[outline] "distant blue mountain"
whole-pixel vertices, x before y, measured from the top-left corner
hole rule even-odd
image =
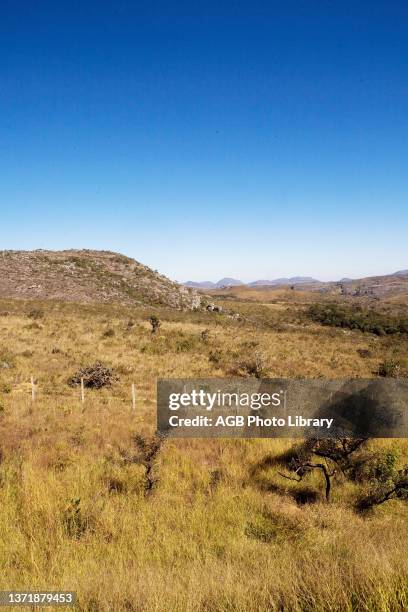
[[[241,281],[236,279],[226,277],[221,279],[216,283],[209,281],[203,281],[199,282],[191,281],[187,281],[184,285],[188,287],[195,288],[214,289],[233,286],[241,285],[245,284]]]
[[[216,288],[216,284],[210,281],[194,282],[196,281],[188,281],[183,284],[187,287],[194,288],[205,288],[207,289]]]
[[[243,285],[245,284],[241,281],[233,278],[231,278],[225,277],[227,278],[223,278],[216,283],[216,287],[219,288],[232,286]]]
[[[265,286],[288,285],[309,283],[315,283],[319,281],[311,277],[295,276],[297,277],[284,278],[280,278],[272,280],[258,280],[248,284],[248,286],[254,287],[259,286]]]
[[[187,281],[184,285],[192,288],[215,289],[227,287],[246,285],[241,280],[225,277],[216,282],[208,281]],[[294,284],[311,283],[321,282],[309,277],[295,276],[297,277],[285,278],[281,278],[273,280],[258,280],[247,284],[247,286],[253,287],[260,286],[290,285]]]
[[[311,277],[299,276],[279,278],[270,280],[262,279],[248,283],[244,283],[237,279],[227,277],[219,280],[218,282],[206,281],[199,282],[191,281],[184,283],[187,287],[211,290],[236,286],[258,287],[295,286],[303,285],[306,289],[321,291],[332,291],[334,286],[338,288],[340,282],[343,286],[344,290],[352,294],[355,288],[356,283],[362,286],[359,288],[360,296],[363,285],[369,287],[365,293],[372,295],[382,295],[384,287],[389,286],[390,281],[394,278],[392,285],[397,294],[402,293],[408,278],[408,269],[405,270],[400,270],[391,274],[379,276],[361,278],[357,279],[343,278],[339,281],[333,281],[323,282]],[[375,281],[374,286],[369,284]]]
[[[396,272],[391,276],[398,276],[403,277],[408,276],[408,270],[401,270]]]

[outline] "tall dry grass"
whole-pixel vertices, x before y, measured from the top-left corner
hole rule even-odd
[[[35,304],[44,315],[34,320],[26,315],[34,304],[6,302],[0,304],[0,332],[0,362],[9,366],[0,370],[0,422],[2,459],[0,465],[0,589],[70,589],[78,592],[77,610],[216,611],[284,611],[401,611],[408,608],[407,509],[401,501],[392,501],[364,517],[352,510],[358,487],[339,478],[334,484],[332,504],[323,502],[323,484],[318,473],[311,474],[304,483],[317,492],[317,503],[299,505],[292,494],[296,484],[281,478],[271,467],[263,470],[260,478],[254,476],[265,457],[283,452],[291,443],[287,440],[165,440],[151,462],[152,488],[146,486],[146,466],[137,439],[152,440],[155,428],[155,383],[158,376],[222,376],[231,364],[254,351],[262,351],[271,376],[371,376],[385,355],[398,353],[400,360],[408,356],[403,340],[389,344],[389,340],[297,323],[295,311],[277,310],[263,327],[258,310],[256,323],[239,323],[220,316],[161,312],[162,328],[157,338],[150,334],[146,311],[131,311],[117,307],[83,307],[59,304]],[[119,374],[121,380],[110,389],[87,391],[85,405],[80,404],[79,392],[66,384],[67,378],[79,367],[101,358]],[[401,461],[407,461],[408,446],[405,441],[375,441],[372,448],[385,448],[398,443]],[[38,381],[37,401],[31,404],[29,380],[32,374]],[[137,385],[137,411],[131,412],[130,383]],[[208,343],[200,340],[202,329],[210,328]],[[370,350],[369,357],[360,357],[358,348]],[[219,361],[209,357],[218,350]]]

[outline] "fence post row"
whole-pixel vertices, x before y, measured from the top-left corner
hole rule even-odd
[[[37,385],[33,375],[30,379],[31,385],[31,399],[34,403],[36,399]],[[133,412],[136,412],[136,387],[135,383],[131,383],[131,388],[132,408]],[[84,378],[81,378],[80,387],[80,393],[81,403],[85,403],[85,391]]]

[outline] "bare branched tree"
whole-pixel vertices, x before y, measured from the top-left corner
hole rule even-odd
[[[301,482],[312,470],[318,470],[323,474],[325,482],[325,496],[327,501],[330,501],[330,496],[332,488],[332,480],[339,471],[345,475],[353,466],[352,456],[355,452],[360,449],[367,440],[367,438],[335,438],[331,439],[310,439],[303,444],[295,448],[292,453],[287,454],[287,467],[289,474],[279,472],[279,475],[287,479]],[[324,460],[318,462],[313,460],[315,457]]]

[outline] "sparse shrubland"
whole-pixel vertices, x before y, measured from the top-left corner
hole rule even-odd
[[[297,305],[295,290],[290,301],[266,305],[242,303],[245,321],[234,321],[226,315],[158,309],[156,315],[161,322],[160,333],[151,334],[151,308],[3,300],[0,312],[9,312],[0,322],[0,534],[0,588],[65,589],[78,591],[78,611],[166,611],[170,610],[210,612],[227,611],[322,611],[385,612],[408,608],[408,562],[406,551],[408,532],[408,505],[404,499],[404,472],[408,456],[407,440],[368,440],[357,446],[317,443],[302,450],[290,440],[165,440],[156,436],[155,394],[156,377],[224,377],[235,364],[251,364],[256,354],[262,356],[262,376],[376,377],[381,363],[394,359],[405,372],[408,354],[404,334],[378,336],[304,322],[304,296]],[[78,386],[67,385],[68,377],[86,378],[87,368],[112,374],[111,384],[89,384],[82,408]],[[325,498],[325,477],[321,468],[299,469],[301,461],[326,464],[332,477],[328,504]],[[38,328],[27,328],[27,313],[36,308],[43,312]],[[30,376],[37,381],[36,403],[31,404]],[[132,412],[130,385],[136,384],[136,413]],[[238,375],[256,375],[258,368],[245,367]],[[106,329],[114,329],[114,335],[104,336]]]

